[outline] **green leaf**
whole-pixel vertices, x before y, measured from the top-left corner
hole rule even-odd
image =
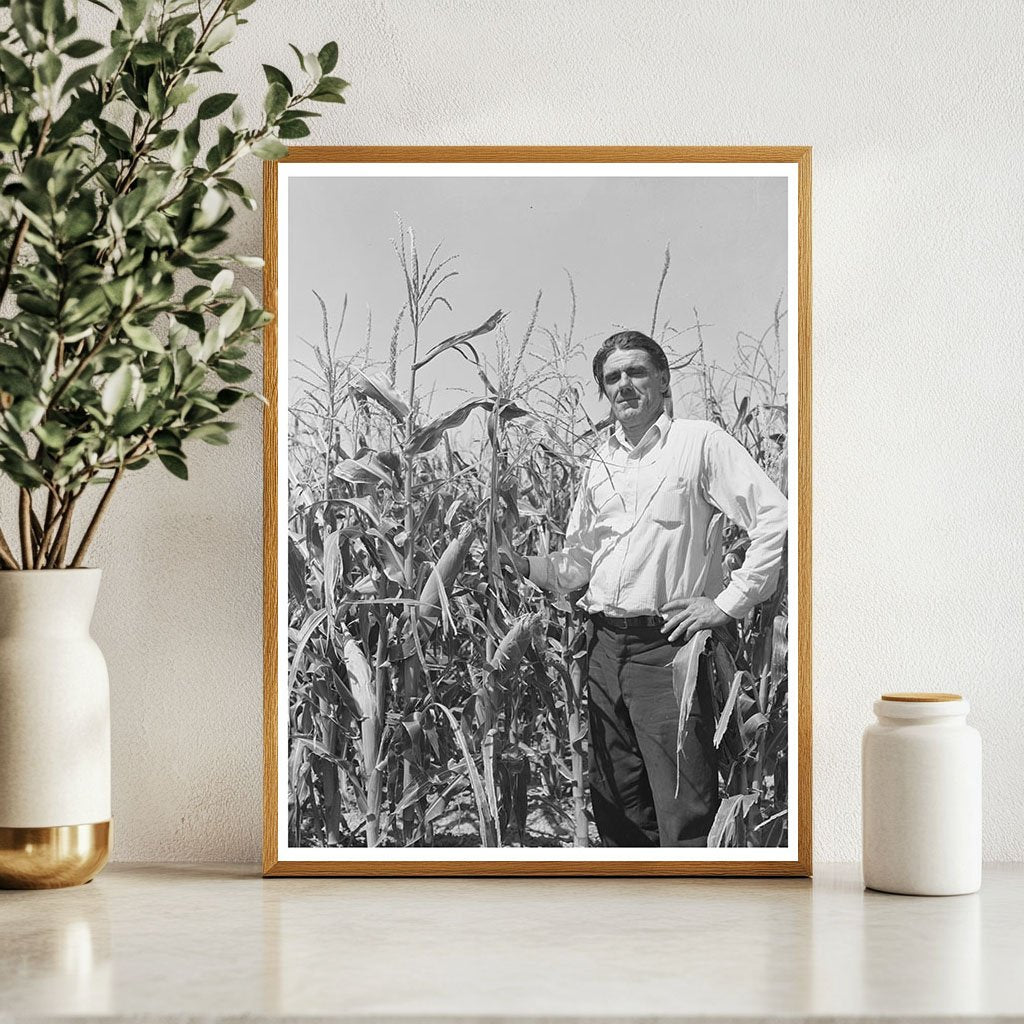
[[[63,51],[66,56],[76,59],[80,59],[88,57],[104,49],[104,45],[96,41],[82,38],[74,41],[67,47]]]
[[[246,301],[244,297],[239,297],[220,318],[218,330],[221,339],[226,339],[236,332],[241,324],[243,316],[246,310]]]
[[[136,65],[143,66],[155,65],[171,59],[171,55],[160,43],[150,42],[143,42],[136,45],[131,51],[131,59]]]
[[[264,101],[264,108],[269,118],[273,119],[277,115],[284,111],[288,103],[290,96],[288,91],[284,86],[276,82],[270,85]]]
[[[237,98],[237,93],[218,93],[207,98],[200,103],[198,110],[198,117],[202,120],[210,119],[219,115],[228,109]]]
[[[57,452],[64,447],[70,434],[67,429],[53,422],[39,422],[34,429],[34,435],[48,448]]]
[[[249,393],[238,389],[230,388],[220,389],[215,397],[215,402],[222,411],[231,407],[247,396]]]
[[[153,0],[122,0],[122,20],[127,31],[132,35],[140,27]]]
[[[42,20],[41,25],[47,33],[55,32],[59,25],[66,23],[67,19],[67,14],[64,7],[63,0],[41,0],[43,4],[39,5],[37,0],[37,5],[41,7]]]
[[[206,373],[205,367],[200,365],[193,368],[183,379],[180,386],[180,391],[185,394],[189,393],[200,387],[203,383],[205,379]]]
[[[196,38],[195,34],[190,28],[185,28],[175,36],[173,46],[174,63],[180,66],[185,64],[193,50],[195,46]]]
[[[229,290],[232,286],[234,281],[234,272],[227,268],[224,268],[215,275],[210,284],[210,289],[215,296]]]
[[[170,107],[176,107],[186,102],[199,88],[198,84],[185,82],[174,87],[167,95],[167,102]]]
[[[61,95],[65,96],[74,91],[89,83],[91,79],[96,73],[96,65],[91,64],[82,67],[73,72],[65,81],[61,90]]]
[[[32,313],[42,317],[49,318],[56,316],[57,312],[57,305],[55,301],[42,298],[38,296],[26,293],[20,293],[15,296],[19,305],[25,312]]]
[[[103,387],[101,395],[101,407],[108,415],[112,415],[118,411],[124,403],[130,393],[132,384],[132,374],[129,365],[122,365],[110,375]]]
[[[172,474],[180,479],[184,480],[188,480],[188,472],[186,464],[183,458],[169,453],[160,452],[158,455],[160,461]]]
[[[40,423],[46,410],[43,405],[31,398],[24,398],[15,402],[8,411],[8,415],[21,433],[25,433],[32,429]]]
[[[211,54],[231,42],[236,32],[237,24],[235,17],[229,16],[215,26],[206,39],[202,48],[204,53]]]
[[[69,18],[63,8],[63,4],[60,2],[60,14],[58,22],[54,27],[54,39],[62,47],[70,39],[76,35],[79,29],[77,17],[73,16]]]
[[[310,135],[310,130],[306,124],[300,121],[294,121],[281,125],[278,130],[278,136],[282,139],[296,139],[306,137]]]
[[[38,17],[41,12],[41,5],[25,2],[16,2],[5,6],[10,6],[10,17],[19,35],[26,47],[32,52],[37,52],[46,45],[45,36],[41,28]]]
[[[229,257],[242,266],[255,269],[262,269],[264,266],[264,260],[260,257],[234,254]]]
[[[318,88],[309,98],[315,102],[324,103],[331,103],[342,104],[346,103],[345,99],[339,94],[333,91],[324,90]]]
[[[260,140],[253,146],[252,151],[254,155],[265,160],[278,160],[288,155],[288,148],[276,140],[269,138],[265,138]]]
[[[97,66],[96,74],[99,79],[103,81],[110,79],[114,76],[128,52],[128,48],[126,44],[121,44],[112,49]]]
[[[0,68],[11,84],[17,86],[25,86],[31,84],[32,75],[29,67],[14,54],[5,47],[0,47]]]
[[[324,45],[320,50],[317,58],[321,69],[324,75],[329,75],[334,69],[338,62],[339,52],[338,43],[331,41]]]
[[[129,436],[134,434],[150,420],[153,413],[153,404],[149,403],[141,410],[123,409],[115,416],[112,428],[112,432],[119,437]]]
[[[285,88],[290,96],[294,95],[294,90],[290,79],[280,70],[270,65],[264,64],[263,69],[266,77],[269,84],[280,84]]]
[[[241,364],[233,363],[220,363],[214,368],[217,374],[225,383],[239,383],[247,379],[251,376],[251,372],[248,368]]]
[[[166,351],[162,341],[148,328],[138,324],[123,324],[123,330],[137,347],[143,351],[162,354]]]
[[[17,485],[31,488],[45,482],[45,478],[37,466],[28,460],[19,458],[11,452],[5,452],[3,458],[2,469]]]
[[[60,77],[61,69],[61,64],[59,56],[55,53],[49,50],[42,58],[37,65],[37,69],[41,82],[45,85],[49,86],[55,84]]]
[[[200,426],[189,433],[188,437],[202,440],[211,445],[222,446],[229,444],[229,437],[227,432],[223,426],[217,423],[207,423]]]
[[[149,146],[150,152],[155,152],[165,148],[173,143],[177,137],[177,132],[173,129],[165,129],[157,133],[152,140]]]

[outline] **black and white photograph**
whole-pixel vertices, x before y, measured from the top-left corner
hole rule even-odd
[[[798,587],[800,426],[798,422],[798,162],[790,161],[401,161],[305,160],[297,148],[274,171],[277,252],[276,369],[276,608],[273,833],[278,863],[311,862],[344,875],[359,867],[493,867],[635,873],[778,866],[794,874],[804,822],[799,805],[801,709]]]

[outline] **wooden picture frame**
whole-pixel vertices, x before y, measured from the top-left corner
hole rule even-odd
[[[264,306],[276,316],[264,331],[264,390],[267,401],[264,419],[264,665],[264,809],[263,872],[267,877],[365,875],[390,876],[414,875],[563,876],[810,876],[812,866],[811,685],[811,149],[807,147],[444,147],[293,147],[282,161],[264,164]],[[295,192],[294,182],[306,180],[306,174],[340,180],[340,187],[352,191],[354,182],[400,177],[402,186],[412,190],[423,187],[422,174],[442,179],[464,174],[494,181],[499,171],[505,180],[517,179],[519,174],[545,178],[549,175],[581,182],[599,177],[671,179],[681,188],[694,188],[691,182],[714,179],[726,183],[739,179],[785,180],[786,268],[783,290],[789,299],[789,314],[780,328],[781,313],[777,304],[774,323],[776,340],[781,337],[786,360],[787,410],[796,404],[796,417],[790,417],[783,441],[776,441],[788,455],[790,498],[795,485],[798,497],[790,502],[789,559],[796,564],[789,573],[786,595],[789,619],[798,622],[795,646],[790,639],[789,654],[784,656],[788,681],[786,763],[782,769],[776,752],[774,787],[788,781],[788,797],[782,797],[785,820],[786,847],[703,849],[699,851],[594,849],[560,848],[547,851],[512,845],[497,850],[474,847],[472,852],[454,848],[447,852],[420,846],[402,847],[400,842],[372,849],[357,846],[358,822],[349,836],[352,846],[326,847],[320,844],[289,846],[288,828],[294,819],[288,819],[288,753],[295,755],[298,743],[288,746],[288,707],[284,702],[287,681],[283,668],[289,668],[287,622],[282,629],[280,594],[287,596],[288,561],[287,548],[287,508],[282,508],[281,483],[288,466],[282,465],[282,453],[288,452],[288,380],[287,345],[279,332],[292,330],[286,318],[289,282],[284,271],[291,236],[285,234],[288,211],[281,198],[286,181]],[[356,798],[367,777],[358,766],[363,763],[354,759],[355,769],[334,751],[327,750],[305,740],[296,760],[305,765],[317,765],[325,777],[336,768],[335,788],[349,788],[349,797]],[[325,721],[346,714],[346,722],[335,722],[337,729],[348,729],[345,751],[351,752],[362,738],[360,716],[365,704],[350,701],[359,680],[347,666],[344,677],[353,684],[342,688],[340,681],[321,707]],[[314,554],[293,568],[307,588],[322,571]],[[742,835],[770,823],[763,818],[744,818],[748,805],[740,803],[736,827]],[[481,749],[465,745],[465,728],[459,748],[469,775],[468,759],[480,760],[477,776],[487,775]],[[401,840],[410,834],[414,843],[431,834],[424,824],[418,832],[403,819],[401,825],[409,831],[398,832],[398,814],[392,814],[389,823]],[[392,709],[390,725],[381,718],[371,740],[390,728],[403,728],[399,720],[404,712],[398,707]],[[337,316],[339,296],[325,296],[322,311],[326,339],[328,315]],[[360,385],[363,406],[377,413],[372,386]],[[338,587],[332,589],[335,598],[323,597],[329,608],[318,609],[318,614],[337,613]],[[475,791],[469,778],[468,793],[459,791],[460,806],[468,806]],[[334,246],[358,246],[358,239],[345,236],[334,239]],[[387,655],[393,638],[390,634],[377,645],[377,652]],[[299,784],[299,791],[307,793],[307,802],[301,805],[316,808],[316,796]],[[375,829],[384,818],[388,798],[386,793],[379,804],[382,813],[375,820]],[[408,258],[421,259],[437,239],[424,240],[420,254]],[[439,616],[447,621],[449,597],[443,596]],[[669,258],[666,248],[665,267],[657,292],[660,300]],[[579,811],[579,773],[572,777]],[[519,820],[519,837],[524,843],[529,830]],[[497,790],[489,774],[484,797]],[[796,451],[787,447],[795,426],[797,435]],[[432,345],[442,336],[432,332],[422,345]],[[651,324],[652,335],[658,323],[657,300]],[[767,776],[761,775],[761,797],[767,792]],[[330,832],[327,814],[323,814],[323,836]],[[411,659],[414,655],[403,647],[397,657]],[[308,780],[319,779],[315,766],[309,768]],[[598,341],[590,340],[587,349],[588,360]],[[650,254],[660,261],[660,248],[655,244]],[[417,619],[412,618],[412,633],[418,640]],[[334,829],[349,828],[347,816]],[[315,657],[302,651],[303,665]],[[395,694],[400,692],[398,682],[388,682]],[[404,583],[403,594],[412,594],[407,578]],[[741,701],[746,681],[737,684]],[[766,699],[763,689],[756,694],[762,705]],[[792,295],[797,296],[796,315],[792,312]],[[644,264],[643,274],[650,279],[651,267]],[[406,607],[424,607],[413,598]],[[514,328],[519,333],[524,314],[519,309],[520,321]],[[316,840],[311,823],[306,837]],[[415,655],[422,669],[423,649]],[[431,711],[428,717],[441,718],[440,711]],[[331,807],[341,798],[332,792]],[[416,640],[406,639],[406,647],[416,646]],[[736,324],[729,324],[731,330],[748,329]],[[791,465],[794,455],[798,463],[794,474]],[[321,806],[327,801],[324,791],[320,792]],[[798,755],[794,764],[791,755],[794,746]],[[333,650],[325,639],[323,651]],[[729,714],[739,717],[735,704]],[[374,578],[384,579],[375,567]],[[449,735],[453,744],[457,741],[454,731]],[[437,809],[432,804],[422,816]],[[369,643],[369,635],[361,637],[363,644]],[[434,800],[438,793],[431,791],[427,795]],[[344,641],[336,639],[339,651]],[[483,811],[478,808],[483,829]],[[796,686],[791,684],[795,668]],[[577,819],[577,839],[581,826]],[[342,599],[351,595],[345,589]],[[694,320],[699,329],[700,316]],[[330,572],[340,572],[335,565]]]

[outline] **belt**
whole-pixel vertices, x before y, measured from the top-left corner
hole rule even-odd
[[[615,630],[623,630],[641,628],[661,628],[665,621],[662,616],[654,615],[641,615],[629,617],[621,617],[609,616],[598,611],[591,616],[594,622],[599,626]]]

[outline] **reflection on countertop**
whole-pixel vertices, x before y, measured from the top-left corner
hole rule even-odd
[[[989,865],[980,894],[942,898],[898,897],[863,890],[857,865],[821,865],[813,881],[768,879],[261,879],[255,865],[112,865],[93,883],[76,889],[0,893],[0,1020],[81,1015],[183,1019],[193,1017],[479,1017],[550,1018],[854,1017],[1024,1016],[1024,992],[1017,976],[1024,959],[1024,866]]]

